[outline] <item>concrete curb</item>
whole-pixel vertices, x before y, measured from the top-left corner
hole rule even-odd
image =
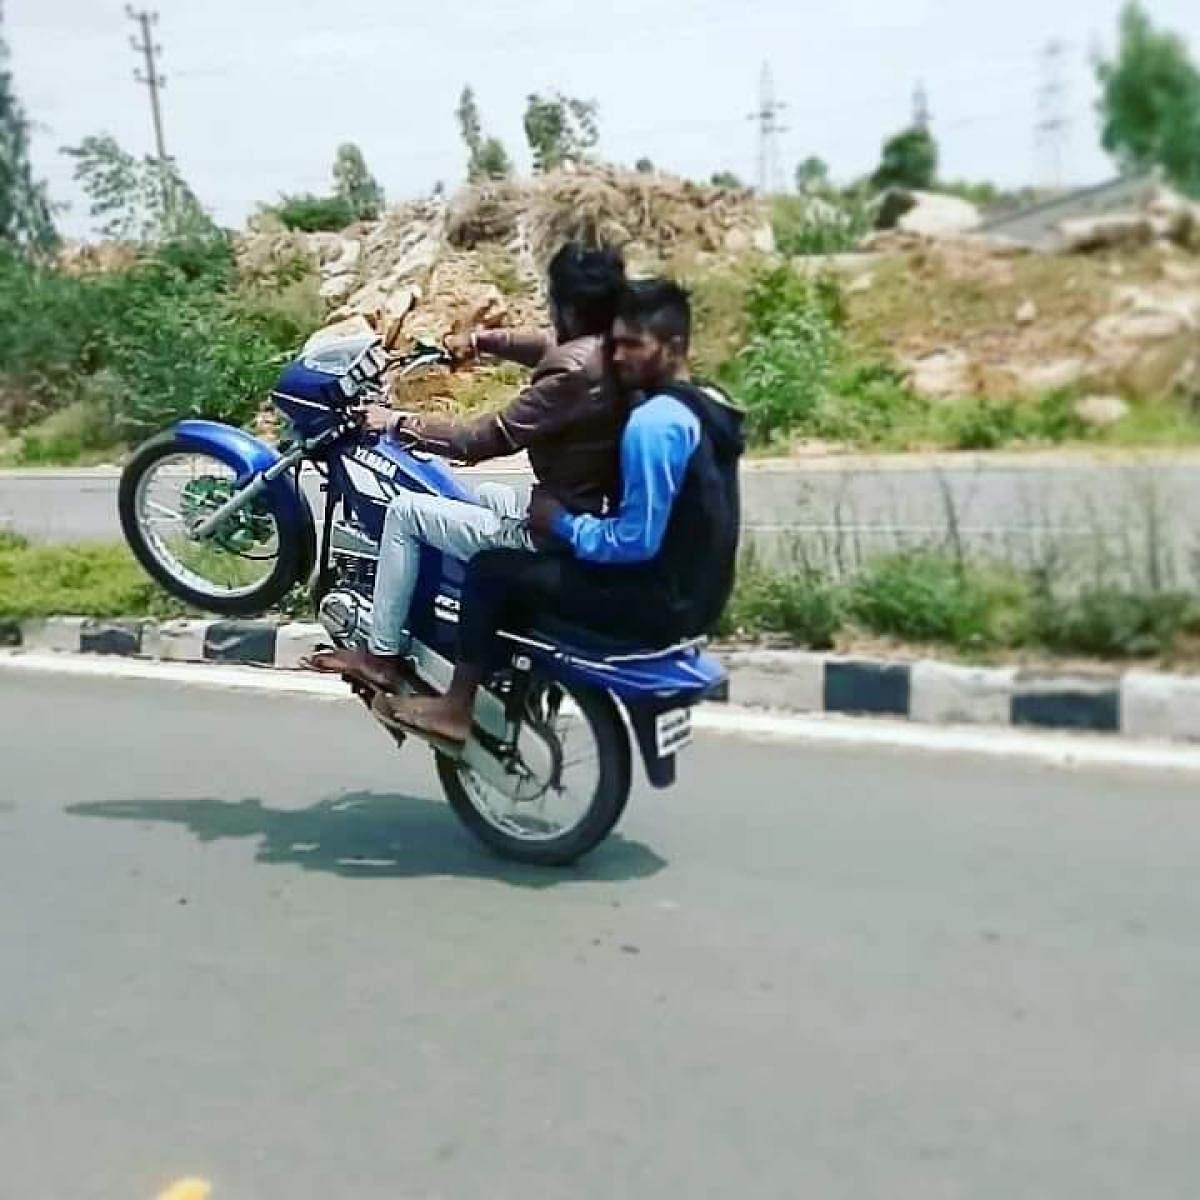
[[[901,717],[916,723],[1022,727],[1099,732],[1151,739],[1200,741],[1200,678],[1135,671],[1051,674],[1012,668],[985,668],[928,660],[913,662],[871,660],[799,651],[715,648],[730,672],[730,700],[737,704],[792,712]],[[65,616],[32,622],[0,624],[0,644],[32,650],[136,657],[181,662],[236,663],[295,670],[301,657],[329,640],[323,628],[315,624],[206,620],[104,620]]]

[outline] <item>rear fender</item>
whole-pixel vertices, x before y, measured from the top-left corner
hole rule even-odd
[[[243,485],[278,462],[281,457],[274,448],[240,429],[218,422],[196,419],[177,422],[171,432],[181,448],[206,452],[217,458],[235,471],[238,485]],[[307,580],[315,564],[316,540],[314,519],[306,498],[290,472],[274,480],[267,489],[274,502],[280,520],[303,538],[304,554],[301,581]]]
[[[710,655],[692,649],[662,658],[612,664],[529,647],[526,652],[537,662],[542,673],[566,683],[577,683],[608,691],[624,708],[644,763],[649,782],[656,788],[670,787],[675,781],[675,748],[659,745],[658,716],[671,710],[692,707],[706,700],[726,699],[727,675],[720,662]]]

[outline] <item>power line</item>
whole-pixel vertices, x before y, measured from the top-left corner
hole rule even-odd
[[[150,98],[156,153],[159,166],[164,206],[168,213],[172,207],[172,195],[159,92],[166,86],[166,78],[158,69],[157,56],[161,54],[163,48],[153,40],[151,30],[159,21],[159,13],[146,10],[136,10],[131,6],[126,6],[127,17],[140,27],[141,41],[136,37],[131,38],[131,47],[144,57],[144,69],[134,69],[134,79],[147,87]]]
[[[758,125],[758,186],[761,194],[766,195],[773,191],[783,190],[779,149],[779,136],[787,130],[780,118],[787,105],[775,97],[773,76],[769,63],[764,63],[760,79],[759,108],[747,117]]]
[[[1066,80],[1066,55],[1069,47],[1062,40],[1051,40],[1044,48],[1041,63],[1041,81],[1037,96],[1038,119],[1035,128],[1035,175],[1046,189],[1057,190],[1062,186],[1064,160],[1070,126]]]
[[[923,131],[928,131],[931,123],[931,118],[928,93],[924,81],[918,81],[913,94],[913,127]]]

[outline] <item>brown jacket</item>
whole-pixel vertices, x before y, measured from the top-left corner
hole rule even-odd
[[[421,413],[405,419],[405,431],[417,435],[417,448],[471,464],[526,450],[538,485],[573,512],[602,513],[615,505],[619,492],[618,445],[626,414],[614,389],[604,383],[603,344],[599,337],[583,337],[558,346],[549,335],[538,332],[479,331],[476,340],[478,352],[505,358],[533,368],[531,383],[502,410],[463,421]]]

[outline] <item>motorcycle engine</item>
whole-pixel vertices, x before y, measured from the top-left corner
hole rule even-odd
[[[321,601],[316,616],[337,646],[354,648],[365,647],[370,635],[372,612],[372,596],[374,588],[378,547],[361,529],[344,522],[336,522],[332,531],[330,555],[334,585]]]

